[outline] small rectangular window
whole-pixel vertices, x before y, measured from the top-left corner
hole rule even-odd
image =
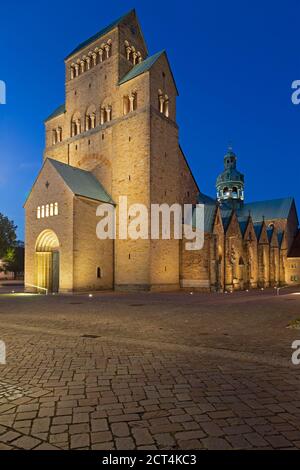
[[[100,279],[102,278],[102,271],[100,267],[97,267],[97,278]]]

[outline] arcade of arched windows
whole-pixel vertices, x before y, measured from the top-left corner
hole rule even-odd
[[[134,66],[135,65],[142,62],[143,59],[142,56],[141,52],[136,50],[137,49],[126,40],[124,44],[125,46],[125,52],[127,60],[131,62]]]
[[[96,47],[92,50],[91,50],[85,55],[78,59],[70,65],[70,79],[72,80],[87,71],[94,67],[98,64],[103,62],[111,57],[112,51],[112,42],[110,38],[106,43],[102,43],[100,47]]]

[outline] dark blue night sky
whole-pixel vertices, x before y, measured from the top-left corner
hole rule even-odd
[[[23,239],[23,202],[41,166],[44,141],[43,120],[59,105],[64,102],[64,57],[78,44],[135,6],[151,54],[166,48],[179,91],[177,118],[180,126],[180,142],[202,191],[214,196],[216,177],[223,169],[223,157],[230,141],[238,157],[238,167],[246,176],[246,201],[274,198],[293,195],[300,205],[299,171],[300,167],[300,105],[296,106],[291,103],[291,83],[300,77],[299,25],[300,5],[296,0],[283,1],[241,0],[213,1],[170,0],[98,1],[67,0],[1,2],[0,48],[1,52],[0,79],[7,83],[7,105],[0,105],[0,211],[12,218],[19,227],[19,237]]]

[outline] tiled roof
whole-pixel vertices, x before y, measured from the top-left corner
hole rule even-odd
[[[62,104],[53,111],[45,120],[45,122],[53,118],[62,114],[66,111],[65,104]]]
[[[204,231],[206,232],[210,232],[212,231],[217,207],[216,205],[216,201],[210,197],[202,193],[199,193],[198,198],[198,203],[200,204],[204,204]],[[195,226],[195,214],[193,214],[193,226]]]
[[[277,219],[286,219],[288,216],[292,206],[294,200],[291,196],[286,198],[276,199],[272,200],[262,201],[250,203],[246,203],[241,209],[237,211],[239,218],[247,218],[249,215],[249,211],[254,223],[255,222],[259,222],[263,220],[264,217],[266,220]]]
[[[122,16],[106,27],[99,31],[94,35],[89,38],[78,45],[65,59],[66,60],[78,51],[92,43],[102,36],[110,31],[114,28],[128,16],[133,12],[136,10],[131,10],[131,11]]]
[[[100,182],[96,178],[92,173],[60,162],[49,158],[48,159],[51,164],[61,176],[67,185],[75,195],[81,196],[100,201],[102,202],[113,203],[111,198],[104,189]]]
[[[149,70],[152,66],[165,51],[163,50],[147,58],[140,63],[136,65],[119,81],[119,85],[120,85],[140,75]]]

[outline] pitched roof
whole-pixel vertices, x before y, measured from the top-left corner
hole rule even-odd
[[[274,227],[267,227],[267,234],[269,242],[271,242],[274,231]]]
[[[210,197],[200,192],[198,196],[198,203],[200,204],[204,204],[204,231],[206,232],[210,232],[212,231],[215,218],[216,211],[217,205],[216,206],[216,201]],[[195,212],[193,212],[193,226],[195,226]]]
[[[257,241],[259,241],[261,236],[263,224],[262,222],[258,222],[253,224],[255,233],[256,235]]]
[[[242,220],[244,221],[239,221],[240,229],[243,236],[244,236],[248,225],[248,220]]]
[[[120,78],[119,85],[120,85],[140,75],[149,70],[152,66],[165,51],[163,50],[147,58],[140,63],[136,65],[121,79]]]
[[[73,195],[81,196],[100,201],[102,202],[113,203],[111,198],[104,189],[100,182],[96,178],[91,172],[87,171],[77,168],[71,166],[49,158],[47,159],[60,175],[71,190],[75,194]]]
[[[281,246],[281,244],[283,240],[284,235],[284,231],[282,230],[278,230],[278,232],[277,233],[279,246]]]
[[[255,222],[259,222],[263,220],[264,217],[266,220],[275,219],[286,219],[288,216],[294,201],[295,200],[291,197],[284,198],[264,201],[260,201],[251,203],[246,203],[242,208],[238,210],[238,217],[241,218],[245,217],[246,219],[249,215],[249,211],[254,223]]]
[[[78,45],[65,59],[66,60],[78,51],[92,43],[105,34],[109,32],[116,27],[120,23],[128,16],[132,13],[136,11],[134,9],[124,14],[126,15],[123,15],[119,18],[106,27],[99,31],[95,34],[89,38]]]
[[[64,113],[66,111],[65,104],[65,103],[59,106],[46,118],[44,122],[45,122]]]
[[[300,230],[298,230],[296,237],[295,237],[291,247],[288,254],[288,257],[300,257]]]

